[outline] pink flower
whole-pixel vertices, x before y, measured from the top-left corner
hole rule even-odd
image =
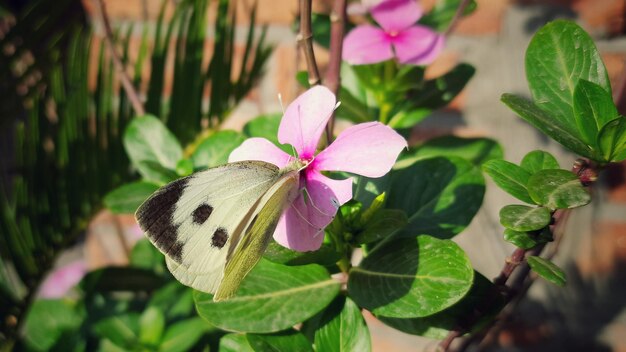
[[[78,284],[85,275],[87,271],[86,265],[83,260],[78,260],[76,261],[61,267],[52,272],[45,280],[42,285],[39,294],[41,298],[60,298],[65,296],[71,288]]]
[[[425,26],[415,24],[422,15],[422,10],[414,0],[386,0],[370,9],[371,15],[382,28],[371,25],[363,25],[355,27],[344,39],[343,59],[352,65],[371,64],[381,62],[396,57],[401,64],[425,65],[433,62],[443,49],[446,37]]]
[[[316,154],[316,149],[320,138],[331,115],[336,107],[336,100],[334,94],[324,86],[315,86],[301,95],[288,106],[279,126],[278,137],[279,143],[292,145],[297,152],[297,159],[307,165],[301,172],[299,195],[283,214],[274,233],[274,239],[283,246],[299,251],[312,251],[320,247],[324,237],[323,229],[332,221],[339,207],[352,198],[352,179],[334,180],[323,175],[321,171],[344,171],[370,177],[380,177],[389,172],[401,150],[407,146],[406,140],[392,129],[378,122],[365,123],[353,126],[342,132],[327,148]],[[230,154],[229,162],[245,160],[259,160],[268,162],[282,168],[294,161],[296,157],[289,155],[264,138],[252,138],[247,140]]]

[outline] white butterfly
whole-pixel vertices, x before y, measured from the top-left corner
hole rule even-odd
[[[137,209],[136,218],[140,226],[150,240],[166,257],[167,267],[180,282],[195,289],[214,294],[215,301],[228,298],[235,294],[242,280],[260,259],[271,239],[283,211],[298,195],[300,170],[307,165],[297,160],[281,169],[272,164],[260,161],[244,161],[231,163],[206,170],[167,184],[157,191]]]

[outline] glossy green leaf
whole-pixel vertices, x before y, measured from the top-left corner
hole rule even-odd
[[[159,352],[182,352],[187,351],[198,342],[201,337],[207,332],[213,329],[207,322],[198,317],[193,317],[175,323],[167,327],[159,347]]]
[[[274,332],[286,329],[309,318],[321,310],[336,296],[339,291],[340,284],[331,278],[326,269],[318,265],[313,264],[301,266],[287,266],[270,262],[262,259],[258,264],[243,281],[239,290],[235,296],[225,301],[214,302],[212,295],[196,291],[194,297],[198,314],[212,324],[225,330],[263,333]],[[308,302],[304,306],[301,302]]]
[[[25,318],[23,334],[24,338],[24,344],[32,351],[48,351],[66,334],[77,334],[84,317],[71,301],[60,299],[41,299],[33,302]]]
[[[546,24],[534,35],[526,51],[526,74],[533,100],[542,110],[551,112],[553,117],[559,120],[565,129],[575,136],[580,136],[574,121],[573,101],[576,86],[581,79],[596,83],[611,95],[611,88],[606,69],[599,53],[591,37],[580,27],[572,21],[559,20]]]
[[[180,159],[176,166],[175,172],[176,170],[177,175],[182,177],[187,176],[193,173],[194,169],[194,166],[192,161],[188,159]]]
[[[549,169],[559,169],[560,167],[556,158],[549,153],[545,151],[540,150],[532,151],[525,155],[521,162],[520,166],[531,174],[532,174],[540,170]]]
[[[434,8],[422,17],[419,22],[436,30],[442,32],[446,31],[450,25],[462,1],[460,0],[441,0],[436,2]],[[464,16],[471,14],[477,8],[477,4],[475,0],[471,0],[467,5],[463,13]]]
[[[533,204],[534,202],[528,193],[527,184],[531,174],[523,168],[505,160],[492,160],[485,163],[482,168],[484,172],[488,174],[496,184],[503,190],[518,199],[527,203]]]
[[[153,162],[165,168],[174,170],[178,162],[182,157],[182,149],[177,139],[165,126],[158,118],[150,115],[146,115],[140,117],[134,118],[125,130],[123,140],[125,149],[131,161],[145,179],[153,180],[151,170],[146,168],[144,162]]]
[[[459,301],[468,292],[472,285],[474,272],[467,256],[459,246],[448,240],[441,240],[428,236],[419,236],[415,238],[409,238],[396,240],[376,249],[363,259],[359,266],[351,268],[348,286],[350,296],[358,305],[367,309],[375,314],[390,317],[406,318],[423,317],[437,313]]]
[[[505,227],[517,231],[532,231],[541,229],[550,224],[551,216],[549,209],[542,207],[531,207],[523,205],[507,205],[499,211],[500,223]]]
[[[403,210],[408,217],[410,223],[399,233],[403,236],[416,236],[422,234],[426,234],[441,238],[450,238],[462,231],[471,221],[481,205],[485,189],[483,176],[480,171],[467,161],[458,157],[434,157],[416,161],[409,167],[393,171],[387,198],[387,208]]]
[[[153,193],[159,188],[159,185],[150,182],[142,181],[130,183],[119,187],[106,195],[103,200],[106,207],[112,212],[118,214],[133,214],[142,203]]]
[[[143,344],[155,346],[160,342],[165,326],[165,318],[163,312],[158,308],[154,306],[150,306],[144,311],[140,317],[139,322],[140,333],[139,336],[139,341]]]
[[[203,168],[212,167],[224,164],[228,162],[228,158],[231,152],[240,145],[246,139],[243,135],[237,132],[228,130],[218,131],[201,141],[194,151],[191,157],[194,168]]]
[[[168,321],[174,321],[189,317],[191,314],[195,315],[195,310],[193,298],[193,290],[181,284],[178,281],[172,280],[170,282],[152,293],[147,305],[157,307],[164,312],[165,316]],[[172,297],[176,297],[176,300],[172,301]]]
[[[219,352],[255,352],[250,345],[247,338],[246,334],[236,334],[232,333],[223,336],[220,340],[219,347]]]
[[[321,317],[320,324],[315,331],[314,338],[315,347],[319,351],[339,351],[343,352],[360,351],[371,351],[371,342],[369,330],[364,320],[360,309],[350,298],[341,296],[336,299],[332,304],[327,307]]]
[[[566,276],[562,269],[557,266],[553,263],[543,258],[536,256],[528,256],[526,259],[531,269],[540,276],[548,281],[552,282],[556,285],[563,287],[566,283]]]
[[[118,346],[123,348],[130,349],[138,343],[139,331],[139,314],[131,312],[123,314],[109,317],[97,322],[93,328],[94,333],[99,337],[108,339]]]
[[[317,251],[300,252],[289,249],[272,240],[265,251],[264,258],[276,263],[288,265],[296,265],[317,264],[327,266],[334,265],[342,256],[329,244],[323,244]]]
[[[537,203],[551,209],[558,209],[573,208],[585,205],[589,203],[591,199],[590,195],[580,182],[577,176],[569,171],[556,169],[554,170],[541,170],[531,176],[528,182],[528,191],[533,200]]]
[[[403,153],[400,160],[396,163],[396,167],[401,167],[405,165],[409,165],[420,158],[436,156],[457,156],[465,159],[475,165],[479,166],[490,160],[503,158],[503,151],[501,145],[494,140],[487,138],[463,138],[455,136],[444,136],[431,139],[408,153]]]
[[[313,352],[313,347],[307,338],[301,333],[293,329],[287,330],[272,334],[245,334],[249,344],[255,352],[279,352],[286,351],[284,352],[292,351]]]
[[[552,241],[552,235],[549,228],[544,228],[540,233],[532,232],[522,232],[516,231],[509,229],[504,229],[504,240],[511,243],[517,247],[524,249],[529,249],[534,247],[539,244],[548,242]]]
[[[383,239],[398,231],[403,229],[408,223],[407,215],[402,210],[392,209],[381,209],[375,213],[363,227],[363,230],[356,235],[355,239],[355,243],[360,244],[364,244],[369,243]]]
[[[145,180],[161,185],[166,184],[180,177],[176,170],[165,167],[154,161],[147,160],[141,161],[138,164]]]
[[[619,116],[611,95],[602,87],[594,83],[581,79],[576,85],[574,92],[574,103],[573,108],[575,121],[580,134],[585,142],[595,148],[595,145],[599,131],[610,121]]]
[[[618,118],[607,123],[600,131],[598,138],[598,144],[605,159],[605,160],[613,162],[619,162],[626,159],[626,117],[618,117]]]
[[[449,308],[433,315],[421,318],[393,318],[381,316],[377,316],[378,319],[387,325],[406,333],[436,339],[444,339],[451,329],[458,329],[459,326],[466,326],[471,321],[471,327],[467,327],[471,331],[477,331],[486,324],[489,324],[504,306],[505,302],[502,296],[497,290],[494,284],[489,280],[479,273],[475,272],[474,282],[469,292],[458,302]],[[477,311],[481,311],[481,318],[476,321],[475,318]]]
[[[600,156],[589,148],[581,139],[577,131],[572,132],[572,128],[567,126],[569,124],[574,125],[574,122],[563,122],[555,117],[553,113],[541,109],[538,105],[527,99],[511,94],[503,94],[500,100],[504,103],[526,121],[545,134],[575,153],[595,160],[599,160]]]

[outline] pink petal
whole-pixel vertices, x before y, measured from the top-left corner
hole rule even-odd
[[[306,178],[307,178],[306,187],[312,199],[312,202],[329,214],[336,206],[335,199],[341,206],[351,199],[352,199],[352,188],[353,180],[350,178],[343,180],[335,180],[327,177],[316,171],[308,172]],[[325,189],[329,189],[333,193],[332,198],[334,199],[329,198]]]
[[[388,33],[400,31],[411,26],[417,22],[424,12],[415,0],[386,0],[371,9],[370,11],[373,17]]]
[[[369,25],[363,25],[355,28],[345,37],[342,55],[344,60],[350,64],[354,65],[371,64],[388,60],[393,58],[393,54],[390,40],[388,36],[384,31],[377,27]]]
[[[293,157],[283,151],[267,139],[263,138],[250,138],[245,141],[238,147],[231,152],[228,161],[231,162],[247,160],[258,160],[271,163],[281,168],[288,164]]]
[[[313,156],[317,147],[320,137],[331,115],[335,108],[336,102],[335,95],[326,87],[319,85],[311,88],[302,94],[288,106],[279,126],[278,137],[279,142],[283,144],[291,144],[297,151],[300,158],[309,158]]]
[[[369,177],[381,177],[390,171],[402,149],[407,147],[407,141],[391,128],[378,122],[370,122],[356,125],[349,128],[342,132],[333,143],[317,155],[314,161],[313,169],[329,171],[345,171]]]
[[[39,293],[41,298],[60,298],[65,296],[70,289],[80,282],[86,273],[87,269],[84,261],[78,260],[57,269],[50,274],[43,283]]]
[[[423,65],[429,64],[437,58],[442,51],[445,45],[445,36],[439,34],[424,26],[414,26],[402,31],[394,40],[393,43],[396,55],[399,61],[404,64]]]
[[[319,249],[323,241],[324,235],[324,227],[330,223],[333,218],[320,214],[316,209],[305,203],[305,198],[301,193],[298,197],[283,214],[278,224],[273,238],[280,244],[288,248],[298,251],[311,251]]]

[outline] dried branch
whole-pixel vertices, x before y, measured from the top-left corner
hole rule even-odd
[[[344,34],[346,17],[347,1],[345,0],[335,0],[333,8],[330,17],[331,22],[330,43],[330,55],[328,67],[325,77],[325,84],[335,95],[338,100],[341,84],[341,79],[340,75]],[[331,142],[333,133],[335,118],[334,120],[334,113],[327,125],[326,130],[327,141]]]
[[[313,41],[311,25],[312,1],[310,0],[300,0],[300,29],[297,38],[298,45],[302,48],[306,60],[308,75],[308,81],[310,85],[319,85],[321,81],[313,49]]]
[[[97,4],[100,10],[101,20],[103,24],[105,33],[105,39],[112,57],[113,63],[119,76],[120,81],[131,103],[136,115],[141,116],[146,114],[145,109],[137,91],[132,82],[129,76],[125,70],[124,65],[117,52],[115,46],[113,39],[113,34],[109,20],[103,0],[94,0]]]

